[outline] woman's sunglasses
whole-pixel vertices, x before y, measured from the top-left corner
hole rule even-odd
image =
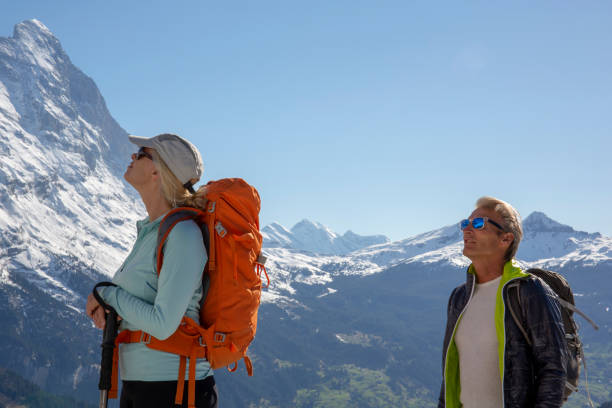
[[[145,157],[153,161],[153,159],[152,155],[146,152],[144,147],[140,147],[140,148],[136,154],[135,152],[135,160],[139,160],[144,157]]]
[[[471,220],[469,219],[465,219],[460,222],[460,226],[461,230],[464,230],[471,224],[474,229],[479,230],[484,228],[487,222],[495,226],[502,231],[506,231],[501,225],[487,217],[477,217]]]

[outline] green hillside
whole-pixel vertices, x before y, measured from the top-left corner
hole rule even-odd
[[[61,397],[43,391],[36,385],[24,379],[15,373],[9,370],[0,367],[0,407],[13,408],[94,408],[94,406],[81,402],[75,400],[69,397]]]

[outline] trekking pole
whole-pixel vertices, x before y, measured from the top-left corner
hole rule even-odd
[[[101,366],[100,373],[99,387],[100,393],[100,408],[107,408],[108,398],[108,393],[111,388],[112,384],[113,357],[118,326],[117,317],[117,313],[113,308],[109,307],[109,311],[106,315],[106,322],[103,334]]]

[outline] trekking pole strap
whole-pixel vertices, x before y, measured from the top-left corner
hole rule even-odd
[[[96,290],[100,287],[117,287],[117,285],[111,282],[105,281],[96,284],[93,289],[92,293],[97,302],[107,311],[112,311],[116,313],[113,308],[106,303],[102,298]]]

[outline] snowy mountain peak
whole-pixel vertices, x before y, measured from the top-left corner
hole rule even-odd
[[[71,263],[75,259],[96,271],[111,274],[118,265],[134,236],[133,221],[144,212],[135,192],[125,184],[122,176],[129,161],[129,154],[132,150],[126,133],[111,116],[101,95],[94,82],[71,63],[57,38],[38,20],[30,20],[16,25],[13,37],[0,39],[0,249],[11,255],[0,264],[0,272],[27,271],[52,287],[56,287],[55,274],[62,273],[58,265]]]
[[[54,71],[58,64],[71,63],[63,49],[59,41],[46,26],[36,19],[25,21],[15,26],[13,34],[13,39],[18,46],[17,51],[13,56],[16,58],[38,66],[48,71]]]
[[[264,227],[261,231],[264,238],[264,242],[266,246],[273,247],[291,247],[292,241],[291,237],[292,233],[279,223],[275,222],[271,224]]]
[[[7,150],[22,144],[30,150],[29,146],[39,147],[47,151],[51,148],[65,155],[79,155],[89,171],[94,170],[99,160],[103,160],[113,168],[115,174],[119,175],[129,160],[129,145],[126,141],[127,134],[111,117],[104,100],[94,82],[70,62],[59,41],[42,23],[36,20],[28,20],[15,26],[13,38],[0,38],[0,129],[4,135],[13,133],[21,142],[7,144]],[[43,164],[52,164],[56,168],[61,160],[51,154],[48,160],[42,160]],[[41,166],[34,165],[38,172]],[[33,166],[22,164],[24,168]]]
[[[608,258],[612,252],[612,241],[597,232],[591,233],[576,230],[570,226],[562,224],[550,218],[541,212],[533,212],[523,222],[524,236],[518,250],[517,257],[525,261],[532,262],[539,261],[541,265],[553,267],[558,264],[562,265],[569,261],[579,260],[584,263],[596,263]]]
[[[303,219],[291,228],[291,232],[301,238],[306,238],[313,234],[332,240],[336,238],[338,235],[325,226],[317,222],[314,222],[307,219]]]
[[[389,239],[383,235],[367,236],[362,236],[350,231],[341,236],[324,225],[304,218],[289,230],[283,226],[277,223],[273,223],[263,228],[262,232],[264,239],[264,246],[268,248],[287,248],[302,251],[306,251],[318,254],[337,255],[344,255],[357,250],[373,245],[389,242]]]
[[[44,41],[49,41],[53,44],[55,49],[61,49],[59,41],[47,27],[43,23],[36,19],[32,19],[21,22],[14,27],[13,36],[15,39],[25,43],[36,43],[40,44]]]
[[[284,226],[277,222],[274,222],[264,227],[263,230],[275,231],[279,231],[285,233],[289,233],[291,232],[284,227]]]
[[[18,37],[25,33],[25,34],[32,33],[37,34],[41,34],[47,37],[57,40],[53,34],[43,23],[36,19],[29,19],[31,20],[26,20],[21,23],[17,24],[14,28],[14,37]]]
[[[342,239],[346,240],[346,241],[355,243],[355,246],[362,248],[380,244],[384,244],[390,242],[390,239],[384,235],[380,235],[362,236],[357,234],[350,230],[348,230],[342,235]]]
[[[528,216],[523,222],[523,227],[525,231],[534,232],[566,232],[570,233],[575,231],[572,227],[565,225],[553,220],[546,215],[542,212],[535,211]]]

